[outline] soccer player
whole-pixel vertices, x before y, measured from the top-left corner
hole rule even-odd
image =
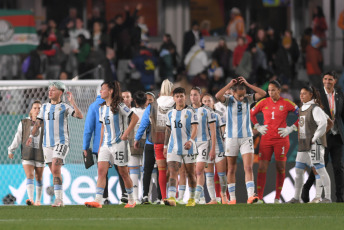
[[[28,139],[25,145],[30,146],[42,123],[44,123],[43,150],[45,162],[49,167],[53,176],[53,180],[55,197],[55,201],[52,207],[63,207],[63,194],[62,181],[61,168],[65,163],[66,156],[68,155],[69,149],[68,115],[79,119],[83,119],[83,115],[76,104],[74,98],[71,92],[66,92],[68,100],[72,106],[65,103],[61,100],[63,94],[66,89],[65,85],[61,82],[57,81],[49,84],[49,102],[43,104],[34,126]]]
[[[44,167],[44,161],[42,145],[43,139],[43,131],[44,127],[43,124],[39,127],[39,131],[33,138],[33,145],[29,146],[26,146],[25,143],[29,136],[32,128],[36,121],[41,107],[41,101],[34,101],[32,105],[30,110],[29,117],[22,119],[18,126],[17,131],[14,138],[12,144],[8,148],[8,157],[11,159],[15,158],[13,152],[21,145],[22,164],[24,169],[27,180],[26,188],[29,199],[25,200],[27,205],[34,205],[39,206],[41,200],[43,182],[42,184],[42,178]],[[33,201],[34,197],[34,173],[36,178],[36,202]]]
[[[323,185],[325,193],[325,198],[322,199],[321,203],[331,203],[331,184],[330,179],[325,167],[324,156],[325,150],[323,149],[327,146],[326,137],[326,131],[330,130],[333,123],[328,123],[328,117],[325,112],[321,109],[322,105],[319,93],[314,87],[302,87],[300,94],[300,99],[303,104],[300,110],[299,119],[298,139],[299,141],[295,169],[296,174],[295,181],[295,190],[294,197],[287,203],[300,203],[300,199],[303,182],[303,176],[306,166],[313,167],[320,178],[320,183]]]
[[[128,164],[129,169],[130,177],[133,183],[133,195],[136,203],[139,204],[141,203],[138,196],[139,196],[138,190],[139,186],[139,179],[141,176],[141,171],[140,169],[142,165],[143,159],[143,150],[145,142],[146,136],[147,135],[144,135],[140,144],[139,148],[135,149],[131,148],[131,153]],[[134,137],[138,130],[144,112],[147,99],[146,94],[142,91],[137,91],[133,96],[135,107],[131,109],[138,117],[139,119],[133,131],[130,133],[129,138],[130,147],[134,147]]]
[[[239,152],[239,150],[242,156],[245,174],[245,179],[248,197],[247,203],[251,204],[257,202],[258,198],[254,193],[254,182],[252,166],[253,168],[253,157],[254,151],[253,144],[252,131],[250,117],[250,106],[253,102],[266,96],[266,92],[263,90],[255,86],[248,83],[241,75],[240,77],[233,79],[223,88],[216,94],[216,98],[227,106],[226,115],[226,147],[225,154],[227,158],[228,168],[227,177],[228,189],[230,196],[229,204],[236,204],[235,187],[235,181],[236,163]],[[233,95],[225,97],[224,94],[229,88],[233,88]],[[257,93],[246,95],[246,86]]]
[[[211,201],[206,204],[217,204],[215,193],[214,174],[214,162],[216,167],[221,189],[220,195],[221,195],[222,204],[227,204],[226,189],[227,191],[226,162],[226,158],[224,154],[225,150],[223,141],[222,136],[225,129],[225,123],[226,125],[224,114],[214,109],[214,98],[209,94],[207,93],[202,96],[202,103],[212,109],[214,112],[216,119],[215,126],[216,124],[216,131],[215,160],[208,160],[208,167],[205,169],[207,181],[207,186]]]
[[[259,199],[258,203],[263,203],[263,195],[266,182],[266,173],[273,153],[275,154],[276,166],[276,186],[275,203],[279,203],[281,193],[285,177],[285,170],[288,150],[290,145],[289,140],[289,134],[294,131],[297,131],[297,120],[292,126],[287,126],[286,120],[290,111],[298,115],[299,108],[291,101],[280,96],[281,86],[277,81],[274,80],[269,82],[268,89],[268,93],[270,97],[265,98],[258,102],[251,110],[251,119],[255,129],[262,134],[259,149],[259,164],[257,180],[257,190]],[[262,112],[264,117],[264,125],[260,125],[257,120],[256,115],[260,112]]]
[[[195,160],[196,146],[195,139],[197,135],[197,127],[198,123],[197,114],[192,107],[186,106],[186,93],[184,88],[179,87],[173,90],[173,98],[176,104],[175,108],[168,112],[167,115],[168,119],[166,123],[167,128],[166,133],[164,149],[164,155],[167,159],[167,163],[170,177],[169,180],[168,197],[170,198],[164,200],[165,205],[176,206],[176,189],[178,177],[178,172],[182,162],[185,166],[186,173],[187,173],[190,197],[186,206],[195,206],[196,203],[194,198],[195,196],[196,183],[195,172]]]
[[[123,101],[124,104],[129,108],[133,107],[132,106],[132,102],[133,100],[132,95],[130,91],[123,91],[121,95],[122,95]]]
[[[128,203],[124,208],[133,208],[136,204],[133,194],[133,184],[130,178],[127,165],[128,163],[128,151],[125,150],[128,146],[127,141],[129,133],[133,130],[138,120],[138,116],[133,112],[122,102],[123,100],[121,96],[120,86],[119,82],[116,81],[112,82],[104,82],[101,86],[101,98],[106,101],[101,105],[99,113],[99,118],[102,123],[100,147],[98,154],[98,176],[95,201],[91,202],[85,202],[86,207],[102,208],[101,202],[102,200],[106,179],[106,175],[109,168],[109,163],[118,165],[118,170],[124,181],[128,197]],[[129,126],[125,130],[125,118],[131,119]]]
[[[196,160],[196,172],[197,184],[196,188],[195,197],[196,203],[200,203],[200,197],[203,192],[203,186],[205,182],[204,173],[205,166],[209,159],[209,157],[211,161],[215,159],[215,154],[216,136],[215,129],[216,115],[212,112],[210,108],[202,105],[201,100],[201,89],[198,87],[192,87],[190,94],[190,98],[192,105],[192,107],[197,113],[198,122],[197,135],[195,140],[198,154]],[[214,181],[214,176],[207,172],[206,176],[207,178],[207,182],[210,180]]]

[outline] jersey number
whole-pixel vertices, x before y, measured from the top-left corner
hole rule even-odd
[[[174,124],[175,122],[175,127],[173,128],[182,128],[183,126],[181,122],[181,121],[182,120],[178,121],[178,124],[176,120],[175,119]]]
[[[109,116],[106,116],[105,119],[105,123],[106,125],[110,124]]]
[[[66,152],[67,152],[68,146],[63,144],[57,144],[56,147],[55,151],[60,155],[62,154],[62,156],[65,156]]]
[[[242,111],[242,105],[240,104],[239,103],[237,107],[238,113],[241,113]]]
[[[275,119],[274,116],[274,111],[270,114],[272,114],[272,118],[270,119]]]
[[[48,115],[48,120],[55,120],[55,115],[54,117],[55,113],[56,112],[51,112],[53,113],[49,112]]]

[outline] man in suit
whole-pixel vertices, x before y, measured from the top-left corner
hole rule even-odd
[[[327,165],[330,155],[333,168],[335,180],[336,192],[336,202],[343,202],[344,178],[344,170],[342,160],[343,153],[344,135],[343,125],[344,119],[344,110],[343,106],[344,100],[344,96],[341,90],[335,87],[338,80],[337,72],[333,71],[324,73],[322,80],[324,87],[319,90],[320,95],[322,104],[323,104],[325,113],[334,121],[334,125],[331,130],[327,134],[327,148],[325,148],[325,165]],[[315,181],[315,177],[312,171],[307,181],[304,185],[301,197],[305,203],[309,202],[309,190]]]
[[[183,60],[187,54],[194,45],[197,44],[202,37],[202,36],[199,30],[199,25],[197,21],[195,21],[192,23],[192,27],[190,31],[185,32],[183,42]]]

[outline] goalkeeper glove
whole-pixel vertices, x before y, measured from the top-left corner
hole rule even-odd
[[[265,135],[267,131],[267,125],[259,125],[258,123],[256,124],[255,124],[254,128],[260,133],[263,135]]]
[[[284,138],[285,137],[287,136],[295,130],[296,132],[297,128],[295,125],[291,125],[293,126],[288,126],[285,128],[278,128],[278,134],[280,134],[280,136]]]

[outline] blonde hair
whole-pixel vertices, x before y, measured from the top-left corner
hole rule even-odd
[[[160,96],[170,96],[173,88],[173,83],[171,82],[167,79],[165,79],[162,83],[161,85]]]

